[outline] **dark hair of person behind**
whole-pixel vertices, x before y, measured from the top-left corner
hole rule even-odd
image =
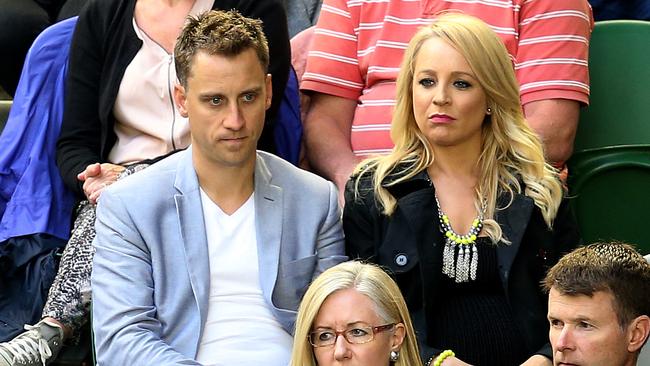
[[[650,264],[630,245],[618,242],[596,243],[577,249],[566,255],[554,266],[550,269],[543,283],[545,290],[555,289],[564,295],[580,295],[593,296],[594,292],[603,291],[612,293],[614,298],[614,307],[621,327],[625,327],[635,318],[641,315],[650,315]]]
[[[189,17],[178,39],[174,50],[175,64],[177,76],[181,84],[186,88],[193,57],[200,51],[213,55],[234,56],[238,55],[250,48],[255,51],[264,71],[267,72],[269,63],[269,51],[267,41],[263,31],[261,21],[244,17],[235,10],[225,11],[211,10],[194,17]]]

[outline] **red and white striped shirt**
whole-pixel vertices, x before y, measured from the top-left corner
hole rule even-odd
[[[395,104],[395,83],[404,51],[410,39],[421,26],[431,23],[431,19],[443,10],[454,9],[481,18],[502,38],[511,56],[519,83],[522,104],[543,99],[569,99],[588,104],[589,84],[587,61],[588,55],[588,42],[593,23],[591,8],[586,0],[335,0],[324,0],[308,54],[307,65],[300,88],[357,100],[358,104],[352,125],[351,143],[354,153],[361,156],[388,153],[393,145],[389,135],[392,110]]]

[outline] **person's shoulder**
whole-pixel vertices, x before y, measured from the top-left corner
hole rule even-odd
[[[382,186],[388,188],[394,185],[397,181],[402,180],[409,175],[414,175],[405,181],[417,180],[428,180],[428,175],[423,171],[413,174],[414,166],[414,162],[404,161],[395,164],[384,176],[382,180]],[[371,159],[362,163],[354,171],[350,178],[351,181],[358,181],[358,185],[363,188],[372,188],[374,184],[379,162],[377,159]],[[405,183],[403,181],[397,184]]]
[[[279,157],[264,151],[258,151],[258,157],[272,176],[271,183],[283,187],[303,192],[329,192],[333,183],[313,173],[300,168]]]
[[[77,25],[77,29],[87,29],[87,31],[76,31],[77,36],[86,35],[82,38],[93,37],[92,42],[98,42],[94,38],[104,38],[118,27],[121,27],[125,22],[125,18],[132,18],[135,2],[134,0],[90,0],[80,9]]]
[[[167,188],[172,189],[179,161],[183,158],[185,152],[179,152],[163,159],[142,170],[128,176],[114,183],[111,189],[113,194],[135,198],[149,195],[150,194],[159,195]]]
[[[134,4],[134,0],[89,0],[80,12],[80,17],[88,15],[92,15],[94,17],[100,16],[102,18],[112,17],[117,15],[118,9],[121,9],[130,4]]]
[[[213,9],[218,9],[225,10],[236,9],[245,16],[255,15],[259,16],[265,14],[260,14],[261,11],[276,8],[284,9],[283,3],[279,0],[267,0],[263,1],[255,0],[226,0],[224,1],[215,1]]]

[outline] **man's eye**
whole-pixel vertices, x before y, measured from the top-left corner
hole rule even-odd
[[[211,99],[210,97],[209,103],[212,105],[221,105],[223,101],[224,100],[220,97],[212,97]]]
[[[430,78],[424,78],[420,80],[419,81],[418,83],[426,88],[434,85],[434,80]]]
[[[564,325],[563,324],[560,320],[555,319],[551,319],[553,320],[550,320],[550,325],[555,328],[560,328]]]
[[[593,328],[593,326],[586,322],[582,321],[578,323],[578,327],[584,329],[589,329]]]
[[[347,331],[347,332],[350,336],[357,337],[363,337],[367,335],[368,335],[368,331],[364,329],[359,328],[355,328]]]
[[[471,84],[463,80],[458,80],[454,82],[454,86],[460,89],[466,89],[472,86],[471,85]]]
[[[254,93],[246,93],[248,94],[244,94],[242,98],[245,102],[251,102],[255,100],[256,96]]]

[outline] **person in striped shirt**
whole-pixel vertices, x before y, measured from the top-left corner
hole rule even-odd
[[[559,167],[571,156],[578,119],[580,105],[588,104],[589,84],[587,59],[589,38],[593,24],[592,10],[586,0],[325,0],[308,54],[306,70],[302,78],[301,89],[311,95],[311,105],[304,123],[307,154],[312,168],[335,183],[341,192],[354,167],[365,157],[388,153],[393,147],[389,132],[395,98],[395,82],[403,54],[409,40],[421,26],[431,23],[438,14],[449,11],[457,11],[476,16],[486,22],[502,39],[510,55],[520,86],[520,97],[527,120],[544,141],[546,158]]]

